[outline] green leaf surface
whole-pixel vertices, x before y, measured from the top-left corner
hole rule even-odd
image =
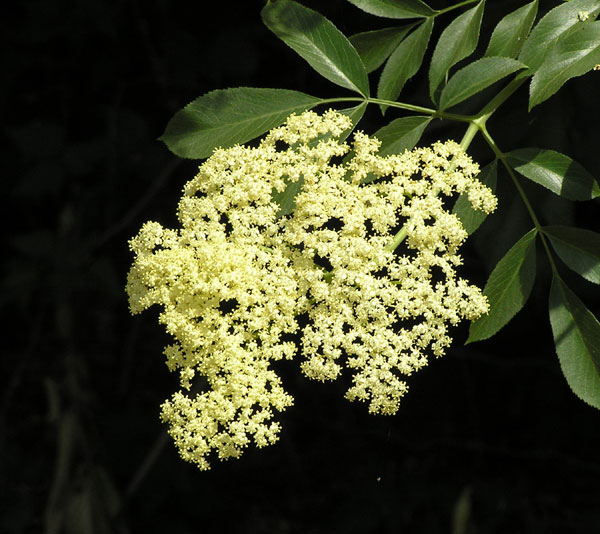
[[[481,23],[485,2],[481,0],[475,7],[463,13],[447,26],[440,36],[432,57],[429,73],[430,95],[433,102],[437,102],[438,90],[450,68],[458,62],[472,54],[476,47],[478,42]]]
[[[526,148],[512,151],[506,155],[508,164],[525,177],[547,188],[556,194],[571,200],[588,200],[600,196],[600,188],[595,180],[581,165],[565,155],[554,151],[535,148]]]
[[[176,113],[169,122],[164,133],[160,138],[172,152],[183,158],[198,159],[208,157],[216,147],[228,147],[238,143],[244,143],[283,123],[290,114],[300,112],[318,105],[323,100],[300,92],[282,89],[273,89],[240,87],[213,91],[198,98]]]
[[[380,67],[406,36],[414,27],[415,22],[407,25],[359,33],[351,36],[349,40],[356,49],[360,56],[366,69],[370,73]]]
[[[386,18],[400,19],[428,17],[437,13],[421,0],[347,0],[352,4],[364,11],[370,14]]]
[[[352,121],[353,125],[352,129],[348,130],[341,135],[339,139],[342,140],[346,139],[351,132],[362,118],[367,108],[368,104],[365,100],[358,105],[353,107],[340,110],[337,110],[342,114],[348,116]]]
[[[497,25],[494,30],[484,56],[488,57],[497,56],[516,58],[519,54],[530,31],[537,14],[538,6],[538,0],[534,1],[505,16]]]
[[[587,73],[600,63],[600,22],[595,22],[577,27],[576,31],[564,34],[557,40],[556,45],[532,78],[530,87],[529,110],[549,98],[569,80]]]
[[[368,75],[358,53],[347,38],[324,16],[291,0],[277,0],[266,5],[261,12],[263,21],[270,30],[308,62],[317,72],[330,81],[341,86],[357,92],[366,97],[369,95]]]
[[[498,263],[490,275],[483,292],[488,299],[490,306],[490,312],[471,323],[469,335],[466,343],[487,339],[495,334],[509,322],[521,309],[529,297],[535,278],[536,271],[535,250],[535,239],[538,231],[534,228],[522,237],[505,255]]]
[[[592,283],[600,284],[600,234],[589,230],[580,228],[555,225],[557,226],[546,226],[542,228],[543,233],[548,236],[554,249],[563,262],[570,268]]]
[[[518,59],[527,65],[532,74],[536,72],[552,49],[561,35],[570,30],[574,26],[582,23],[580,19],[580,13],[588,13],[592,20],[600,11],[600,2],[596,0],[574,0],[564,3],[549,11],[534,27],[524,44]]]
[[[439,106],[440,110],[444,110],[457,104],[465,100],[503,78],[527,66],[518,61],[507,57],[485,57],[470,64],[456,72],[450,79],[442,91],[440,97],[440,102]]]
[[[489,214],[479,210],[474,209],[469,201],[466,193],[462,193],[458,198],[453,208],[453,213],[459,217],[463,227],[469,235],[473,234]],[[483,168],[477,178],[485,185],[489,187],[494,192],[496,188],[497,174],[497,160],[493,160],[490,164]]]
[[[549,301],[549,315],[557,352],[563,373],[570,387],[577,396],[585,402],[594,407],[600,409],[600,324],[596,318],[586,307],[583,303],[564,283],[554,272]]]
[[[382,72],[378,86],[378,98],[386,100],[395,100],[400,94],[405,84],[419,69],[422,63],[432,30],[433,26],[433,18],[430,18],[425,21],[406,38],[400,43],[387,62]],[[387,106],[381,106],[383,112]]]
[[[379,155],[385,156],[393,154],[400,154],[407,150],[412,150],[418,142],[423,132],[431,120],[431,116],[412,116],[395,119],[374,133],[374,136],[381,141],[381,146],[379,150]]]

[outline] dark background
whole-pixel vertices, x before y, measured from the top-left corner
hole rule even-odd
[[[123,288],[131,259],[126,243],[148,219],[175,226],[175,207],[183,184],[194,175],[198,162],[178,160],[157,140],[173,113],[209,89],[242,86],[291,88],[319,96],[340,96],[347,93],[323,80],[260,23],[261,2],[187,2],[159,0],[22,1],[3,10],[0,103],[2,114],[3,252],[1,291],[3,345],[0,390],[0,532],[13,533],[381,533],[600,533],[600,413],[574,397],[562,376],[547,319],[548,267],[543,255],[531,299],[515,320],[491,340],[463,347],[468,327],[457,328],[450,353],[409,379],[410,389],[396,417],[368,416],[365,405],[345,402],[343,382],[322,385],[302,379],[291,361],[280,369],[297,403],[282,415],[283,430],[279,444],[260,450],[250,447],[240,460],[214,463],[212,471],[202,472],[180,460],[158,417],[160,403],[178,387],[163,362],[162,348],[168,340],[153,310],[131,318]],[[532,145],[565,152],[599,177],[600,72],[569,82],[557,96],[527,114],[525,86],[490,120],[489,129],[503,150]],[[500,208],[465,246],[465,275],[482,286],[495,263],[531,225],[505,173],[499,175]],[[598,201],[570,204],[532,184],[525,184],[543,223],[573,224],[600,231]],[[346,34],[391,25],[339,0],[303,2],[325,14]],[[600,309],[600,290],[561,267],[566,281],[598,316]],[[522,2],[488,2],[482,34],[484,47],[497,20]],[[422,141],[462,137],[464,126],[436,121]],[[422,75],[406,86],[403,101],[429,106]],[[370,134],[384,124],[376,108],[369,111],[361,127]],[[470,151],[481,164],[489,162],[491,152],[476,138]],[[435,36],[454,17],[453,13],[437,23]],[[482,106],[489,92],[464,111]],[[542,1],[542,12],[556,4]]]

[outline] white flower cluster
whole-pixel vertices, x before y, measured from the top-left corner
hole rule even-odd
[[[353,372],[353,383],[346,398],[367,401],[372,413],[394,414],[407,387],[401,378],[426,365],[428,351],[439,357],[451,342],[447,328],[463,319],[475,319],[487,311],[487,303],[479,289],[456,276],[455,268],[462,262],[457,250],[467,236],[458,219],[444,208],[444,196],[465,192],[474,207],[490,213],[497,202],[491,191],[475,179],[478,169],[454,141],[383,158],[377,154],[379,141],[360,133],[355,134],[351,159],[337,165],[331,161],[348,153],[350,147],[336,139],[351,127],[350,118],[330,110],[322,115],[311,112],[289,117],[286,124],[271,131],[257,148],[239,146],[216,150],[186,187],[177,212],[182,228],[171,231],[154,222],[146,223],[130,244],[135,256],[127,287],[133,314],[158,303],[163,308],[159,318],[176,342],[165,350],[169,369],[179,371],[182,390],[163,404],[162,413],[183,458],[208,469],[207,455],[214,450],[220,458],[238,457],[251,440],[259,447],[277,440],[280,427],[272,418],[294,402],[271,367],[273,361],[295,356],[297,345],[283,339],[301,328],[302,369],[306,376],[320,380],[334,380],[345,366]],[[290,216],[281,216],[273,195],[295,182],[302,184]],[[190,385],[199,375],[206,385],[205,392],[190,394]],[[308,317],[308,324],[298,325],[298,316]]]

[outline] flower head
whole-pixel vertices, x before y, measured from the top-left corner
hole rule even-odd
[[[456,143],[449,142],[386,157],[378,155],[379,141],[357,132],[350,156],[336,164],[352,147],[338,139],[353,126],[348,116],[332,111],[319,115],[311,111],[289,117],[285,125],[270,131],[257,147],[236,146],[215,151],[201,166],[196,177],[186,184],[178,207],[179,230],[164,229],[159,223],[147,222],[129,244],[135,256],[127,286],[132,314],[157,304],[162,308],[159,318],[175,341],[165,349],[169,369],[180,373],[181,390],[163,404],[162,413],[183,458],[207,470],[213,450],[220,458],[238,457],[251,441],[260,447],[277,441],[280,425],[272,418],[294,402],[272,367],[272,362],[293,357],[298,347],[288,337],[299,329],[298,316],[306,317],[300,345],[302,372],[312,379],[334,380],[346,366],[354,375],[346,398],[367,401],[371,412],[394,414],[407,387],[403,379],[427,363],[427,354],[442,355],[451,341],[447,326],[485,314],[488,305],[480,290],[455,274],[462,260],[457,251],[467,235],[456,216],[445,209],[445,198],[456,193],[466,193],[474,207],[490,213],[497,202],[489,189],[476,180],[477,167]],[[288,215],[275,200],[292,186],[296,188],[295,207]]]
[[[487,312],[487,302],[481,291],[456,275],[456,268],[462,262],[458,249],[467,236],[458,218],[444,207],[444,197],[456,193],[466,193],[474,206],[488,212],[494,209],[496,201],[490,190],[475,179],[478,168],[455,142],[439,143],[399,155],[383,157],[377,155],[378,141],[358,132],[354,139],[353,158],[344,166],[332,166],[305,177],[302,189],[296,198],[296,210],[285,226],[285,239],[294,249],[295,270],[301,290],[306,293],[307,313],[310,320],[302,339],[303,371],[308,377],[320,380],[334,380],[345,366],[353,371],[353,384],[346,394],[348,399],[368,401],[371,413],[394,414],[407,387],[402,378],[426,365],[428,351],[439,357],[449,344],[448,325],[456,325],[461,319],[474,319]],[[407,241],[401,250],[389,247],[400,228]]]
[[[213,449],[222,458],[239,456],[251,439],[259,446],[275,442],[280,425],[271,421],[275,411],[280,411],[292,404],[292,398],[284,391],[279,378],[270,367],[271,361],[292,357],[294,344],[282,340],[282,335],[296,331],[295,311],[298,298],[297,286],[287,257],[279,245],[279,223],[276,218],[279,207],[271,198],[272,189],[282,184],[275,148],[266,145],[258,149],[239,147],[216,151],[200,168],[198,175],[186,184],[178,211],[181,228],[177,230],[164,229],[157,223],[147,223],[130,243],[136,258],[129,274],[127,287],[132,312],[136,313],[154,304],[162,306],[160,320],[176,342],[165,350],[168,368],[179,371],[182,389],[163,405],[162,417],[166,421],[183,457],[206,469],[209,465],[206,457]],[[192,393],[191,382],[197,375],[209,387],[203,393]]]

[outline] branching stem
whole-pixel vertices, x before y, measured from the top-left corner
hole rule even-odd
[[[435,15],[433,16],[438,16],[445,13],[476,2],[479,0],[464,0],[464,1],[437,11]]]
[[[556,266],[548,243],[546,237],[542,231],[542,227],[526,194],[512,168],[508,163],[505,155],[499,148],[489,133],[484,125],[479,128],[483,137],[494,152],[496,156],[502,163],[512,180],[518,193],[521,197],[524,204],[539,234],[549,260],[549,262],[554,273],[557,273]]]

